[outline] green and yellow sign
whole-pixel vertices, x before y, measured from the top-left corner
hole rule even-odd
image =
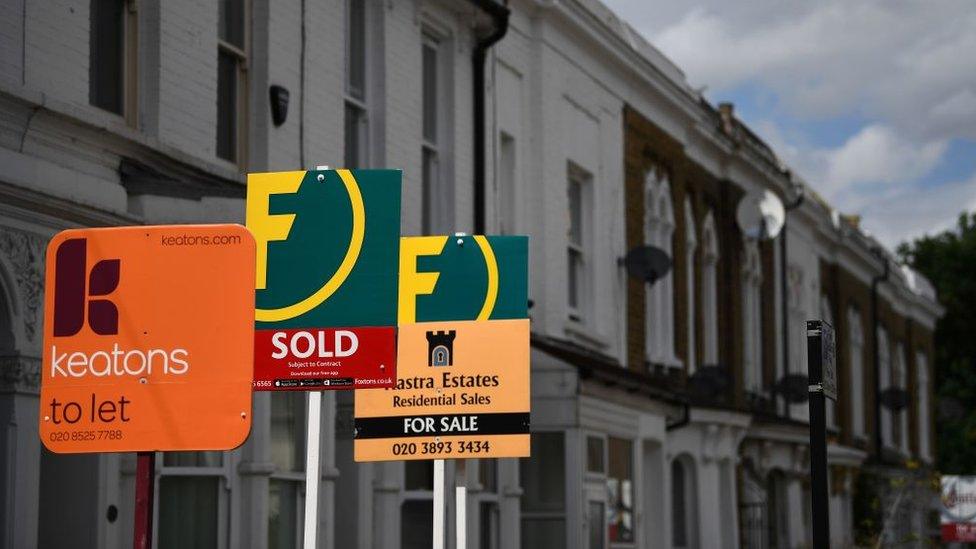
[[[255,390],[311,390],[391,386],[395,380],[395,330],[397,315],[401,172],[397,170],[339,170],[326,170],[248,174],[246,222],[257,242],[256,281]]]
[[[443,236],[405,237],[401,238],[399,324],[452,320],[493,320],[527,318],[527,237],[521,236]]]
[[[357,393],[355,403],[356,426],[354,452],[356,461],[463,458],[528,457],[529,451],[530,374],[529,369],[529,321],[527,317],[527,237],[436,236],[401,239],[398,356],[398,378],[395,388]]]

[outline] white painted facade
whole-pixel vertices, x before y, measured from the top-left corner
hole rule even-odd
[[[783,511],[781,546],[798,547],[809,538],[803,487],[807,455],[802,428],[768,428],[746,412],[693,407],[685,414],[678,398],[650,387],[622,391],[542,347],[569,345],[590,354],[601,369],[626,363],[626,273],[617,260],[624,256],[624,107],[634,107],[681,143],[690,158],[716,175],[744,187],[782,190],[787,180],[747,150],[732,150],[677,68],[596,0],[512,0],[509,30],[488,60],[488,231],[530,235],[530,313],[539,347],[532,350],[533,460],[501,460],[467,468],[469,548],[737,547],[741,542],[743,469],[757,476],[755,495],[766,505],[770,477]],[[0,434],[0,549],[53,546],[122,547],[130,544],[133,456],[55,456],[42,452],[36,435],[44,247],[52,233],[75,226],[243,221],[243,167],[218,157],[218,2],[138,1],[134,123],[89,104],[89,0],[27,1],[0,4],[0,341],[0,421],[9,427]],[[341,164],[346,157],[345,112],[350,100],[365,111],[362,165],[403,169],[402,233],[422,232],[424,44],[437,51],[438,172],[449,201],[438,219],[453,230],[473,231],[472,52],[475,30],[488,19],[470,2],[439,0],[365,0],[365,96],[351,99],[348,87],[348,0],[249,1],[244,133],[247,171],[289,170]],[[301,539],[303,401],[258,393],[255,398],[253,433],[246,444],[233,452],[158,459],[157,510],[177,502],[202,513],[194,525],[175,523],[160,509],[156,525],[179,525],[156,545],[185,546],[197,535],[220,547],[286,547]],[[421,546],[431,495],[423,469],[398,463],[352,463],[352,395],[327,393],[324,399],[320,543],[323,548],[394,549]],[[829,211],[808,202],[790,225],[788,266],[804,281],[795,319],[820,314],[819,257],[839,262],[868,281],[875,271],[859,235],[838,238]],[[931,328],[938,308],[923,278],[904,275],[882,295]],[[581,274],[572,284],[567,266],[570,184],[580,190]],[[675,355],[672,324],[670,341],[660,325],[651,329],[653,358],[677,372],[685,366]],[[840,543],[850,539],[850,498],[839,494],[832,501],[833,537]],[[715,317],[706,312],[702,363],[715,363],[723,340]],[[699,221],[706,266],[722,261],[711,214]],[[267,97],[272,84],[290,91],[287,121],[275,127]],[[674,317],[663,304],[690,286],[671,276],[651,310],[665,324]],[[790,367],[783,366],[779,335],[775,344],[780,371],[806,371],[803,338],[790,342]],[[866,457],[859,450],[831,446],[832,462],[857,467]],[[702,299],[716,304],[715,271]],[[668,241],[667,217],[662,209],[659,241]],[[671,220],[686,204],[670,203]],[[571,283],[579,299],[570,304]]]

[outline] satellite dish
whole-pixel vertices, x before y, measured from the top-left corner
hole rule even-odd
[[[672,262],[668,254],[659,248],[652,246],[639,246],[630,250],[624,258],[624,264],[629,275],[636,279],[652,284],[670,271]]]
[[[775,194],[768,190],[762,190],[749,193],[741,199],[737,208],[736,219],[740,229],[748,238],[758,240],[770,240],[776,238],[782,229],[785,217],[785,210],[783,204]]]
[[[908,404],[908,393],[903,389],[896,387],[891,387],[882,391],[879,399],[882,406],[894,412],[902,411]]]
[[[773,392],[781,395],[788,403],[795,404],[801,403],[807,401],[809,397],[809,381],[807,375],[803,374],[788,374],[779,380],[773,388]]]

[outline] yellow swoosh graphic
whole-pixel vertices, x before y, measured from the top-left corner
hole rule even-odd
[[[497,262],[492,249],[485,236],[476,234],[473,238],[480,248],[485,259],[485,263],[487,271],[487,286],[485,300],[481,310],[476,320],[488,320],[494,308],[497,297],[499,284],[499,276]]]
[[[365,231],[365,210],[362,196],[357,182],[349,170],[340,168],[337,172],[344,184],[352,207],[352,233],[346,254],[337,270],[322,287],[307,297],[293,304],[283,307],[271,309],[256,309],[256,320],[263,322],[277,322],[297,317],[310,311],[325,301],[343,284],[355,265],[361,252]]]

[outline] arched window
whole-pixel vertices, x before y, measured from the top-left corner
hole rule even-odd
[[[695,372],[696,365],[696,330],[695,326],[696,314],[695,291],[695,253],[697,245],[696,224],[690,200],[686,198],[684,204],[685,236],[685,261],[686,269],[687,315],[687,371],[689,375]]]
[[[761,321],[761,300],[762,266],[757,242],[747,239],[744,243],[742,271],[743,354],[743,367],[745,387],[746,391],[760,392],[762,388],[762,344]]]
[[[647,291],[645,320],[647,337],[647,357],[650,362],[672,366],[678,365],[674,350],[674,311],[673,307],[674,275],[670,273],[655,282]],[[673,258],[673,245],[674,219],[669,181],[663,171],[654,169],[648,173],[645,183],[645,244],[659,248]]]
[[[903,390],[908,390],[907,379],[907,365],[904,345],[900,340],[896,346],[893,371],[894,385]],[[910,454],[908,426],[908,413],[909,409],[907,406],[898,413],[899,448],[905,455]]]
[[[856,437],[863,437],[865,432],[864,381],[863,363],[864,340],[861,316],[855,307],[849,307],[848,312],[849,352],[850,378],[849,382],[850,386],[849,397],[851,424],[852,433]]]
[[[719,256],[719,249],[713,213],[709,211],[705,217],[702,228],[702,294],[701,298],[703,351],[702,364],[713,365],[718,364],[718,307],[717,268]]]
[[[690,457],[686,455],[673,459],[671,467],[672,548],[692,548],[697,547],[697,491],[694,464]]]
[[[885,328],[879,326],[877,330],[878,346],[879,376],[879,380],[878,387],[880,391],[884,391],[892,386],[890,349],[890,345],[887,332]],[[893,424],[891,411],[882,405],[881,410],[881,436],[883,445],[890,447],[893,443]]]

